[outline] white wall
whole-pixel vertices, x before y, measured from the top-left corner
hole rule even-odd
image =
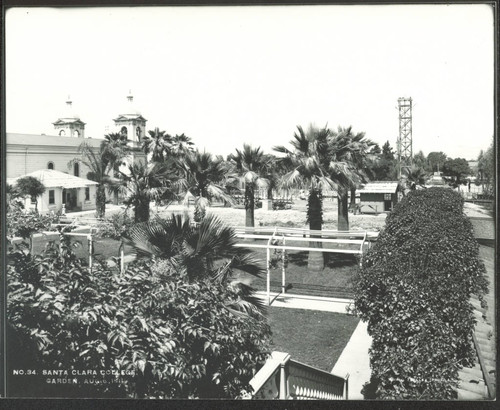
[[[48,169],[48,163],[53,161],[55,170],[73,175],[73,168],[68,166],[68,162],[75,158],[76,153],[59,153],[55,154],[51,152],[33,152],[29,151],[19,152],[9,152],[6,156],[6,169],[8,178],[13,178],[25,175],[32,172],[42,169]],[[82,164],[80,162],[80,177],[85,178],[90,169]]]

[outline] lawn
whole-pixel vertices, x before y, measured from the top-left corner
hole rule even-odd
[[[328,312],[309,310],[271,307],[268,310],[268,321],[273,332],[271,350],[290,353],[292,359],[317,368],[330,372],[345,347],[360,319],[350,315]]]
[[[93,242],[94,252],[94,256],[99,260],[107,260],[112,257],[120,257],[120,246],[121,242],[118,240],[110,238],[95,238]],[[130,254],[132,251],[132,247],[126,245],[124,249],[125,254]]]

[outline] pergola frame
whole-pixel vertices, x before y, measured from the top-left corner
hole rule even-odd
[[[273,232],[266,228],[236,228],[237,237],[243,239],[267,239],[267,244],[240,243],[235,245],[239,247],[257,248],[266,249],[266,264],[267,276],[266,281],[267,299],[269,307],[279,296],[286,294],[286,273],[285,262],[287,250],[312,251],[333,253],[356,254],[362,255],[364,251],[364,246],[367,241],[368,231],[319,231],[296,228],[286,228],[274,227]],[[271,299],[270,282],[271,269],[270,265],[271,249],[278,249],[283,251],[281,260],[282,282],[281,291]],[[286,241],[315,242],[334,244],[345,244],[358,245],[359,249],[337,249],[286,245]],[[278,245],[279,241],[281,241],[282,245]]]

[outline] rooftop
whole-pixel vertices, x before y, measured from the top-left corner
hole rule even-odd
[[[7,145],[11,145],[15,144],[24,145],[63,146],[72,146],[77,147],[84,142],[94,147],[98,147],[104,139],[86,138],[79,138],[64,136],[45,135],[33,134],[7,133],[6,138]]]
[[[56,170],[43,169],[15,178],[8,178],[7,183],[11,184],[15,184],[18,179],[24,177],[31,176],[36,178],[42,182],[46,188],[52,188],[57,187],[69,189],[74,188],[78,188],[85,187],[93,185],[98,185],[98,183],[90,180],[78,177],[62,172]]]
[[[372,181],[362,186],[358,191],[360,193],[396,193],[398,186],[398,181]]]

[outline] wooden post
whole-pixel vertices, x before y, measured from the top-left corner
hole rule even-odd
[[[269,245],[266,250],[267,271],[267,293],[268,305],[269,307],[271,303],[270,290],[270,250]],[[271,238],[268,242],[268,246],[271,240]]]
[[[92,272],[92,236],[90,233],[87,238],[88,238],[89,248],[89,268],[91,274]]]
[[[270,265],[270,246],[274,237],[276,233],[276,229],[275,227],[273,234],[269,239],[267,244],[266,253],[266,258],[267,266],[266,264],[267,270],[267,290],[268,306],[272,305],[271,304],[270,287],[270,270],[271,272]]]
[[[124,270],[124,244],[122,240],[120,248],[120,273],[123,274]]]
[[[272,359],[278,361],[280,366],[279,381],[279,392],[278,397],[280,400],[284,400],[288,399],[289,394],[288,393],[288,366],[290,358],[290,354],[282,352],[278,352],[274,351],[271,355]]]
[[[286,256],[286,251],[284,248],[282,251],[282,293],[284,294],[286,291],[286,287],[285,283],[286,279],[286,272],[285,268]],[[285,236],[283,234],[283,246],[287,245],[286,244]]]
[[[286,400],[288,397],[288,389],[286,365],[289,362],[282,362],[280,366],[280,378],[279,399],[282,400]]]

